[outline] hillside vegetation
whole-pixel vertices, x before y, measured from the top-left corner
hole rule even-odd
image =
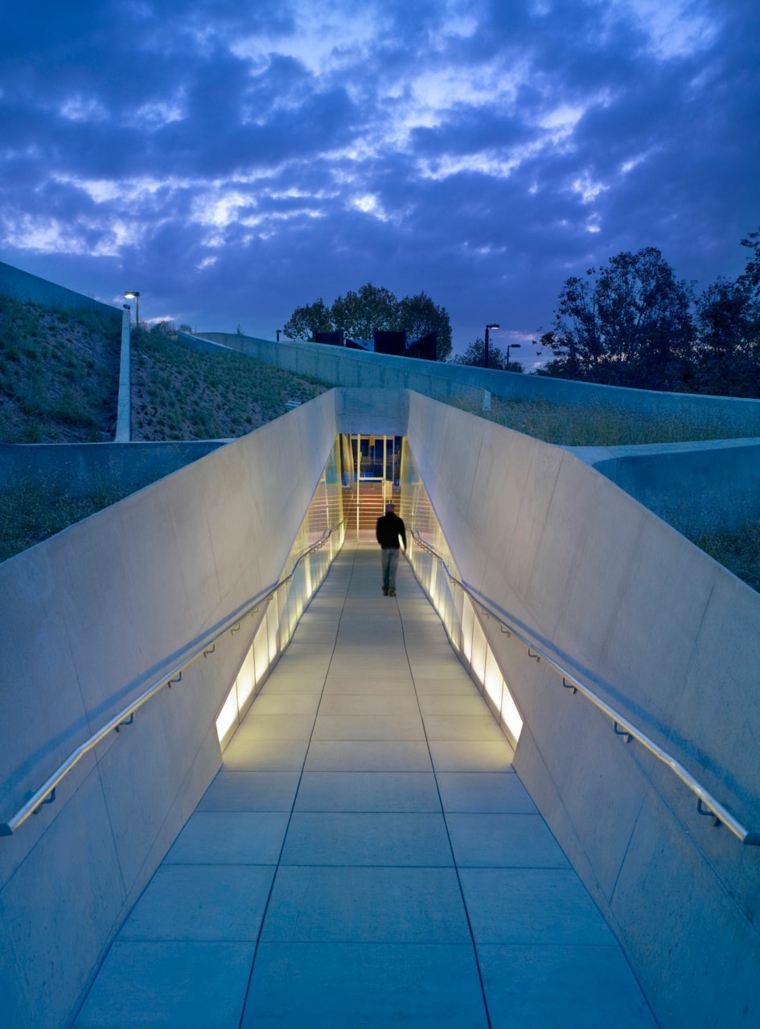
[[[116,419],[120,338],[119,321],[91,312],[53,310],[0,295],[0,442],[15,443],[48,442],[92,442],[112,438]]]
[[[150,331],[140,330],[133,333],[132,366],[132,438],[138,440],[215,439],[241,436],[285,413],[288,401],[306,402],[331,387],[317,380],[296,375],[234,352],[209,353],[192,351],[179,344],[165,326],[159,325]]]
[[[490,410],[483,410],[467,401],[448,400],[452,404],[486,419],[552,444],[563,446],[617,446],[727,439],[754,435],[750,430],[743,433],[718,414],[692,415],[669,414],[638,416],[631,412],[613,410],[600,404],[556,404],[543,400],[508,400],[492,395]]]

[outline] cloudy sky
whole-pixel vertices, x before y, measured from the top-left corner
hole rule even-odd
[[[0,1],[0,259],[112,302],[127,288],[141,289],[144,317],[170,317],[202,329],[235,329],[271,338],[297,304],[334,297],[369,280],[403,295],[424,290],[449,310],[459,351],[492,320],[520,337],[548,325],[562,280],[624,249],[658,245],[682,277],[704,285],[719,274],[735,275],[744,263],[738,240],[760,223],[759,21],[754,0],[239,0]]]

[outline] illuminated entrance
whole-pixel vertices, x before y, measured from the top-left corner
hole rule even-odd
[[[402,436],[357,435],[344,435],[342,449],[343,461],[344,507],[348,528],[358,535],[372,536],[377,518],[383,513],[385,503],[391,499],[398,504],[401,461]]]

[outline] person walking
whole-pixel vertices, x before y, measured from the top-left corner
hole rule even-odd
[[[376,538],[381,548],[382,566],[382,589],[384,595],[396,596],[396,573],[399,557],[399,538],[403,543],[404,551],[407,545],[404,521],[395,514],[395,504],[390,500],[386,505],[386,514],[377,519],[376,530]]]

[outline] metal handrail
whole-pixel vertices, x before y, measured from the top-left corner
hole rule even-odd
[[[216,645],[228,632],[232,634],[239,630],[241,622],[247,617],[257,612],[260,606],[292,579],[298,566],[304,558],[323,545],[342,524],[342,519],[335,527],[326,529],[320,538],[302,551],[294,563],[289,574],[250,597],[208,631],[201,642],[195,645],[189,655],[154,682],[85,741],[73,750],[58,767],[7,822],[0,823],[0,837],[12,835],[33,814],[38,813],[42,806],[54,802],[57,785],[68,775],[84,756],[113,731],[119,732],[121,727],[132,723],[135,713],[165,686],[169,688],[181,681],[183,672],[201,656],[207,656],[214,652]]]
[[[566,668],[515,625],[517,619],[475,588],[452,573],[444,557],[435,550],[416,530],[412,529],[411,534],[415,542],[440,562],[450,580],[472,598],[481,610],[500,624],[505,630],[527,646],[531,657],[544,661],[561,676],[564,687],[581,694],[612,722],[615,733],[630,742],[633,738],[674,773],[697,798],[697,811],[703,815],[712,815],[716,826],[725,825],[742,844],[750,846],[760,846],[760,832],[751,832],[737,819],[675,758],[651,739],[632,722],[596,694],[593,689]]]

